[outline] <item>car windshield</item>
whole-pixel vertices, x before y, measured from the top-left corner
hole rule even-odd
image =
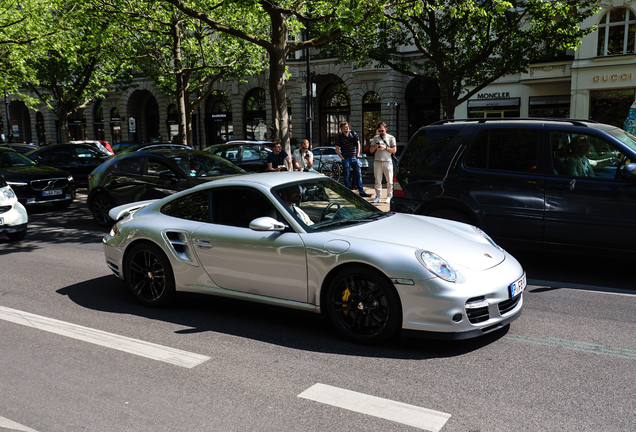
[[[193,154],[182,154],[167,156],[183,170],[186,175],[192,177],[202,177],[215,176],[244,173],[245,171],[225,159],[213,155],[192,152]]]
[[[37,164],[27,157],[17,152],[11,151],[9,152],[0,152],[0,167],[15,167],[32,166]]]
[[[615,138],[617,139],[627,146],[635,152],[636,152],[636,136],[630,134],[621,129],[616,128],[608,131],[607,132]]]
[[[272,192],[288,210],[290,216],[303,225],[308,232],[325,230],[373,221],[391,215],[380,210],[342,185],[330,179],[326,178],[289,183],[273,188]]]

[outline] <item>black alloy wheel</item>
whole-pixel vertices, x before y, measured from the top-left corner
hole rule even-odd
[[[128,256],[125,267],[125,279],[131,292],[139,301],[148,306],[155,307],[163,306],[173,301],[175,296],[175,288],[174,275],[168,259],[164,252],[156,245],[148,243],[144,243],[135,246]]]
[[[99,193],[92,199],[91,206],[91,211],[95,220],[99,226],[111,226],[115,223],[110,217],[108,213],[113,207],[113,203],[110,197],[103,193]]]
[[[402,315],[401,302],[395,289],[390,283],[385,276],[374,270],[363,267],[342,270],[333,280],[328,289],[327,294],[326,309],[328,317],[338,330],[348,338],[355,342],[365,344],[376,344],[384,341],[393,336],[401,325]]]

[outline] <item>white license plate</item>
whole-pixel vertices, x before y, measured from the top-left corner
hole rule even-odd
[[[514,298],[516,296],[520,294],[525,290],[527,282],[526,279],[526,274],[524,273],[522,277],[516,281],[509,285],[509,292],[510,298]]]
[[[42,192],[42,196],[47,196],[62,195],[63,191],[62,189],[55,189],[51,190],[43,190]]]

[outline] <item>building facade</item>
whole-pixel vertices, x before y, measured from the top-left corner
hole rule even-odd
[[[600,11],[583,26],[597,25],[599,29],[584,38],[578,50],[561,60],[531,65],[527,73],[504,76],[456,108],[455,117],[554,117],[587,119],[622,126],[631,105],[636,99],[636,0],[604,0]],[[313,84],[311,141],[313,146],[332,145],[341,120],[347,120],[367,145],[374,135],[377,122],[384,121],[400,146],[405,144],[418,128],[442,118],[438,86],[433,82],[412,79],[387,68],[356,68],[349,64],[336,64],[332,59],[311,61],[311,74]],[[178,132],[176,103],[143,78],[137,78],[137,87],[124,92],[111,92],[69,120],[72,139],[99,139],[111,142],[164,142],[172,140]],[[252,77],[245,83],[232,82],[216,83],[214,93],[192,114],[193,146],[200,148],[234,139],[270,140],[272,118],[266,74]],[[43,106],[31,111],[19,100],[4,101],[6,109],[2,116],[2,134],[13,141],[39,143],[60,142],[59,125],[54,115]],[[307,139],[306,90],[306,61],[300,53],[288,60],[290,77],[287,83],[287,100],[291,123],[292,139]]]

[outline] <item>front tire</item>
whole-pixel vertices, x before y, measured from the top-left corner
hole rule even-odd
[[[27,232],[26,228],[25,230],[21,231],[7,233],[7,237],[8,237],[10,241],[20,241],[24,239],[27,233]]]
[[[365,344],[376,344],[386,340],[395,334],[401,325],[402,317],[401,303],[397,292],[384,275],[374,270],[360,266],[349,269],[346,269],[337,274],[328,288],[326,302],[326,313],[332,323],[341,334],[355,342]]]
[[[158,307],[166,305],[172,302],[175,297],[175,288],[174,275],[169,260],[163,251],[157,246],[153,244],[146,243],[135,246],[127,256],[125,268],[125,279],[132,294],[142,303],[151,307]]]

